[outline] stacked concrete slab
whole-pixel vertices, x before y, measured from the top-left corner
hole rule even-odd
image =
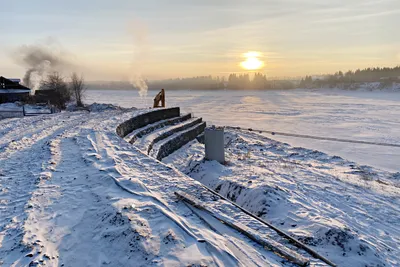
[[[202,118],[192,118],[191,114],[180,115],[180,110],[177,106],[176,108],[159,109],[155,109],[124,122],[117,127],[117,134],[127,140],[134,145],[142,138],[148,139],[143,143],[147,146],[141,148],[143,151],[159,160],[169,155],[197,137],[203,133],[206,127],[206,123],[202,121]]]

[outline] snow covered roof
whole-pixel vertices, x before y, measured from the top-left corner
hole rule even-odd
[[[14,93],[16,93],[15,90],[24,90],[29,92],[32,90],[22,85],[17,82],[6,78],[2,76],[0,76],[0,89],[13,90],[13,94]],[[2,92],[5,93],[12,93],[12,92]]]
[[[10,94],[21,93],[30,93],[31,90],[29,89],[0,89],[0,94],[8,94],[12,93]]]
[[[9,80],[16,83],[20,83],[21,81],[21,79],[17,78],[10,78]]]

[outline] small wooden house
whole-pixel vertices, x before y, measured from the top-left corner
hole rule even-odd
[[[32,90],[22,85],[17,81],[8,79],[2,76],[0,76],[0,103],[6,103],[8,102],[23,101],[30,97],[29,96],[31,91]]]

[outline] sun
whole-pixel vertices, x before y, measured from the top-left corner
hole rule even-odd
[[[246,59],[246,60],[240,63],[240,66],[245,69],[248,70],[257,70],[263,67],[264,66],[264,62],[259,59],[258,57],[262,56],[261,55],[259,52],[251,51],[248,52],[243,54],[243,58],[244,56]]]

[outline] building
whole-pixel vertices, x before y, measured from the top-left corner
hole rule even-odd
[[[54,105],[56,105],[61,97],[60,95],[56,90],[52,89],[49,89],[45,90],[36,90],[35,93],[34,98],[35,96],[35,101],[38,103],[50,103]]]
[[[32,90],[24,86],[19,83],[19,79],[8,79],[2,76],[0,76],[0,103],[6,103],[8,102],[23,101],[30,97],[29,96]]]

